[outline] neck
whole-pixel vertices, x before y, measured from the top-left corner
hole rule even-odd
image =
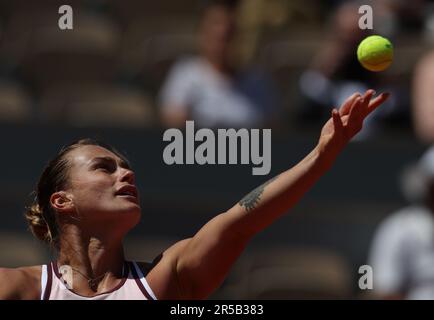
[[[207,58],[208,61],[213,68],[218,71],[222,73],[228,73],[229,68],[227,63],[218,59],[214,59],[211,57],[212,58]]]
[[[207,63],[216,71],[223,74],[230,75],[232,72],[232,68],[230,63],[228,59],[223,59],[220,57],[209,53],[205,50],[202,51],[202,56]]]
[[[122,244],[123,235],[114,233],[110,233],[86,232],[75,225],[66,225],[63,229],[59,244],[60,248],[57,261],[59,266],[64,265],[70,266],[73,274],[73,290],[78,293],[85,295],[93,294],[110,290],[119,282],[122,275],[122,270],[124,262],[124,256]],[[94,279],[91,284],[88,279]]]

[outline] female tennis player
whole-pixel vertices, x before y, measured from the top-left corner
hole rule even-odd
[[[53,247],[56,252],[56,259],[50,264],[12,269],[0,268],[0,299],[205,299],[220,285],[235,261],[255,234],[264,229],[291,208],[331,166],[337,156],[354,135],[361,130],[364,119],[388,98],[384,93],[373,99],[374,91],[369,89],[364,95],[354,94],[345,101],[339,111],[334,109],[330,118],[322,129],[318,144],[301,162],[255,189],[229,210],[216,216],[202,227],[193,237],[175,243],[151,263],[138,263],[125,260],[122,244],[123,238],[139,221],[141,213],[134,174],[123,156],[110,147],[88,140],[82,140],[65,148],[47,165],[38,183],[35,202],[28,210],[26,216],[33,234]]]

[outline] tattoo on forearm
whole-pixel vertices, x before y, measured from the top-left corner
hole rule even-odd
[[[249,211],[255,208],[259,202],[262,194],[266,186],[278,177],[276,176],[275,176],[258,187],[245,196],[240,200],[239,205],[245,207],[246,211]]]

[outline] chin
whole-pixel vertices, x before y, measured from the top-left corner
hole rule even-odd
[[[135,225],[140,221],[141,215],[141,208],[138,206],[135,207],[127,211],[129,212],[125,213],[133,220],[134,220],[134,225]]]
[[[125,229],[131,229],[135,227],[139,222],[141,217],[141,211],[139,207],[134,207],[136,208],[128,208],[126,211],[125,208],[124,208],[111,215],[111,220],[115,222],[117,226],[123,225]]]
[[[121,219],[130,219],[130,218],[134,220],[136,219],[140,219],[141,213],[141,209],[140,205],[133,203],[129,203],[127,204],[122,204],[120,207],[119,205],[111,207],[109,215],[113,217],[114,216],[115,216]]]

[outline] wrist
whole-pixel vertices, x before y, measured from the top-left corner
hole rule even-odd
[[[327,169],[330,168],[336,159],[339,153],[341,148],[333,148],[332,149],[330,145],[323,146],[325,145],[319,144],[314,148],[313,152],[316,164],[317,162],[320,167],[323,167]]]

